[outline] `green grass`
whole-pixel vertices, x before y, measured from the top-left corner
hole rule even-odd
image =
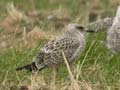
[[[79,60],[81,66],[81,64],[85,57],[85,61],[82,68],[82,72],[81,77],[82,75],[85,80],[85,81],[94,84],[100,83],[98,87],[101,90],[120,90],[120,87],[118,87],[120,83],[120,54],[112,55],[112,53],[105,47],[104,43],[100,42],[105,40],[106,35],[104,32],[100,32],[102,33],[90,34],[87,37],[87,45]],[[8,49],[4,51],[0,51],[0,85],[1,90],[2,90],[4,85],[3,84],[5,81],[5,84],[10,82],[16,85],[20,83],[20,79],[22,81],[26,80],[30,81],[25,77],[29,77],[32,76],[32,73],[23,71],[19,72],[17,72],[14,70],[18,67],[29,63],[32,62],[32,58],[36,55],[39,50],[39,48],[43,46],[43,44],[47,41],[42,41],[42,40],[38,42],[38,44],[31,48],[19,48],[21,47],[13,48],[8,48]],[[50,0],[36,0],[34,1],[35,9],[44,10],[51,10],[58,9],[60,5],[63,8],[70,10],[72,14],[71,18],[74,23],[74,18],[80,15],[84,15],[89,9],[89,8],[86,4],[85,6],[77,2],[80,0],[68,0],[62,1],[58,3],[54,3],[52,4],[48,2]],[[5,5],[9,2],[13,1],[16,5],[21,4],[23,5],[22,9],[25,10],[33,9],[32,4],[30,1],[18,0],[0,0],[0,3],[2,3]],[[47,82],[51,82],[52,73],[52,69],[46,69],[38,73],[38,75],[42,75],[46,78]],[[62,83],[62,79],[66,80],[67,74],[68,76],[67,70],[65,66],[62,66],[59,72],[59,79]],[[101,8],[105,10],[108,2],[107,0],[102,0],[101,2],[103,6],[103,7]],[[112,6],[112,9],[110,8],[109,9],[110,12],[115,12],[116,8],[114,6],[114,10]],[[5,13],[5,7],[2,7],[0,11],[4,13]],[[87,15],[82,18],[83,21],[80,21],[81,23],[84,22],[84,18],[86,21]],[[95,69],[95,71],[88,76],[90,72],[93,72],[89,68]],[[93,42],[94,42],[90,50],[87,55],[87,52]],[[89,1],[90,4],[93,5],[92,2]],[[76,67],[78,62],[76,62],[75,67]],[[111,6],[109,4],[108,6],[109,8]],[[0,15],[1,16],[0,18],[4,18]],[[96,90],[98,89],[94,89],[92,90]],[[7,88],[4,89],[8,90]],[[115,14],[113,13],[112,13],[113,15]],[[82,80],[82,78],[79,79]],[[107,88],[111,87],[110,88],[110,89]]]

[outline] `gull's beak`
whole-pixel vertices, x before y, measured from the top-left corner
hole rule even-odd
[[[90,29],[85,27],[81,25],[76,25],[76,28],[81,31],[85,32],[94,33],[96,31],[94,30],[90,30]]]
[[[86,30],[86,32],[91,33],[95,33],[95,31],[93,30]]]
[[[92,30],[88,28],[85,28],[85,32],[91,33],[95,33],[95,30]]]

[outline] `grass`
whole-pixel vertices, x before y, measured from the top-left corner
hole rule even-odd
[[[26,86],[30,88],[30,90],[53,90],[57,88],[56,90],[72,90],[75,88],[72,84],[72,82],[66,79],[71,72],[66,70],[70,68],[69,67],[68,65],[67,68],[63,65],[58,72],[57,80],[54,82],[53,72],[52,68],[48,69],[48,68],[36,74],[31,73],[25,71],[17,72],[14,70],[18,67],[29,63],[32,62],[32,58],[36,55],[39,50],[39,48],[43,46],[49,39],[50,38],[34,38],[36,34],[29,38],[23,36],[25,35],[22,34],[25,34],[29,32],[29,30],[27,31],[29,24],[22,25],[21,23],[14,25],[15,27],[21,25],[21,26],[17,28],[20,28],[20,33],[7,33],[10,31],[8,31],[3,28],[0,30],[0,90],[20,90],[21,86]],[[105,41],[106,36],[106,32],[99,32],[101,33],[90,34],[86,35],[87,44],[85,49],[78,61],[80,62],[78,64],[77,60],[74,65],[74,69],[72,72],[74,79],[78,78],[79,79],[75,82],[77,86],[81,90],[120,90],[120,63],[119,59],[120,57],[119,53],[115,55],[114,55],[107,49],[102,41]],[[91,1],[75,0],[60,0],[62,1],[53,0],[47,1],[49,0],[32,0],[28,1],[22,0],[0,0],[1,13],[0,18],[2,24],[2,22],[8,14],[6,11],[6,7],[2,7],[7,5],[7,3],[13,1],[18,9],[25,12],[31,10],[42,10],[47,12],[56,10],[57,13],[61,7],[61,12],[63,15],[62,10],[67,10],[66,13],[69,13],[72,20],[69,22],[76,22],[84,24],[88,23],[88,15],[92,7],[97,7],[101,7],[100,10],[98,8],[98,12],[102,10],[103,11],[107,14],[106,12],[110,12],[112,17],[115,13],[116,7],[117,7],[116,3],[108,0],[104,0],[98,1],[101,3],[96,3],[97,6]],[[56,32],[56,28],[53,27],[57,24],[55,23],[61,23],[59,22],[49,21],[45,20],[40,20],[37,24],[41,30],[46,33],[49,33],[50,37],[58,35],[58,33],[62,33],[61,32],[60,30],[64,30],[63,27],[59,28]],[[31,27],[31,31],[36,24],[32,22]],[[7,44],[7,46],[1,46],[1,42]],[[26,27],[26,32],[23,31],[23,27]],[[59,14],[55,13],[55,16],[56,14],[59,18]],[[52,85],[56,86],[53,89]],[[46,34],[44,35],[43,33],[43,36],[47,36]],[[120,4],[119,0],[118,1]],[[76,76],[78,75],[79,77]]]

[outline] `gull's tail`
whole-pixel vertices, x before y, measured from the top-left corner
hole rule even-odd
[[[47,66],[43,63],[42,62],[39,66],[39,70],[37,67],[34,61],[33,63],[26,65],[22,67],[17,68],[16,71],[22,70],[33,71],[39,71],[45,68]]]

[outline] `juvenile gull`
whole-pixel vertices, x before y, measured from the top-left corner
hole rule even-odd
[[[117,53],[120,52],[120,6],[119,6],[117,11],[116,16],[114,19],[113,23],[107,34],[107,41],[106,39],[107,43],[106,45],[113,53]]]
[[[88,28],[94,30],[96,32],[98,32],[105,31],[105,32],[109,30],[109,29],[112,25],[114,17],[107,17],[103,19],[99,19],[95,21],[88,24],[87,27]]]
[[[76,24],[68,24],[67,29],[67,31],[62,35],[57,37],[53,40],[50,41],[42,47],[38,53],[33,60],[33,62],[32,63],[16,69],[17,71],[20,70],[24,69],[30,71],[34,71],[39,70],[39,71],[47,67],[54,67],[58,68],[60,65],[64,63],[64,60],[62,52],[64,52],[65,55],[67,60],[68,60],[69,65],[70,64],[74,61],[78,59],[80,55],[83,51],[85,47],[86,43],[85,37],[84,34],[86,32],[93,32],[92,30],[88,30],[84,27],[80,25]]]

